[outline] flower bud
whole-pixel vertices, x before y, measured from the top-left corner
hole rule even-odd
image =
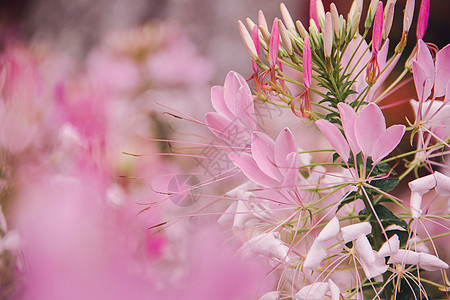
[[[304,40],[307,35],[308,37],[308,33],[299,19],[298,21],[297,19],[296,23],[296,27],[300,35]]]
[[[287,30],[291,31],[295,31],[295,25],[293,20],[289,12],[284,3],[281,3],[280,5],[280,9],[282,16],[283,19],[286,26]]]
[[[325,16],[325,20],[323,36],[324,50],[324,55],[329,58],[331,55],[333,43],[333,32],[332,21],[332,17],[330,12],[327,12]]]
[[[269,58],[270,68],[274,68],[278,60],[279,47],[280,43],[280,37],[278,25],[278,18],[275,18],[273,23],[272,28],[269,46]]]
[[[293,54],[293,50],[292,43],[290,37],[286,28],[281,20],[278,20],[278,26],[281,38],[281,42],[286,51],[290,56]]]
[[[383,35],[382,33],[383,40],[385,40],[388,38],[392,25],[396,0],[388,0],[384,12]]]
[[[362,0],[354,0],[350,9],[347,19],[348,24],[347,35],[348,33],[347,39],[349,40],[353,38],[358,31],[359,33],[359,25],[361,17],[362,9]]]
[[[316,4],[317,16],[319,22],[317,25],[319,26],[320,24],[320,28],[323,29],[325,25],[325,13],[324,6],[322,0],[316,0]]]
[[[430,4],[430,0],[422,0],[419,12],[419,15],[417,25],[416,35],[418,40],[422,39],[426,31],[429,16]]]
[[[253,45],[253,41],[244,24],[239,20],[238,22],[238,26],[241,37],[247,49],[251,55],[254,60],[259,60],[257,52],[254,43]]]
[[[259,10],[258,15],[258,21],[259,27],[263,27],[268,33],[268,25],[266,19],[262,10]]]
[[[368,29],[372,24],[376,11],[379,0],[371,0],[371,2],[369,6],[365,23],[365,28]]]
[[[403,23],[403,32],[409,32],[409,30],[411,26],[413,18],[415,5],[415,0],[407,0],[405,7]]]
[[[341,32],[339,17],[338,11],[334,3],[331,3],[330,8],[331,15],[332,21],[332,25],[334,33],[338,40],[340,37],[340,30]]]
[[[309,35],[311,39],[311,44],[315,46],[312,47],[316,48],[320,48],[319,45],[320,45],[319,41],[320,39],[320,35],[318,27],[316,25],[315,21],[312,19],[310,19]]]

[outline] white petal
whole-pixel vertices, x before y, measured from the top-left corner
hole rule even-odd
[[[359,236],[364,235],[370,234],[372,228],[369,222],[361,222],[363,223],[359,223],[346,226],[341,229],[342,235],[345,243],[352,241],[358,238]]]

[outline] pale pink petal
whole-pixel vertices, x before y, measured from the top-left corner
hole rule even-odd
[[[392,263],[401,264],[418,265],[420,260],[420,256],[419,253],[410,250],[400,249],[399,248],[398,252],[393,255],[391,255],[388,264],[394,264]]]
[[[269,58],[270,68],[274,68],[277,63],[278,58],[278,54],[280,42],[280,38],[278,24],[278,18],[275,18],[273,23],[269,47]]]
[[[366,236],[367,235],[360,235],[356,240],[354,243],[354,247],[356,251],[357,251],[360,258],[361,259],[365,261],[366,263],[371,264],[375,261],[376,258],[375,253],[377,253],[373,251],[372,246]]]
[[[403,27],[403,31],[405,32],[409,32],[413,18],[414,14],[415,2],[415,0],[407,0],[405,6],[404,14]]]
[[[355,123],[356,118],[357,120],[357,115],[354,109],[349,105],[345,103],[338,103],[338,107],[341,118],[342,125],[349,144],[354,155],[358,154],[361,150],[357,143],[355,135],[355,129],[354,131]]]
[[[437,257],[433,255],[426,253],[422,252],[418,255],[420,256],[419,265],[422,268],[428,271],[436,271],[449,268],[448,264],[443,261]]]
[[[434,174],[435,174],[436,182],[437,182],[436,187],[436,191],[438,194],[439,195],[445,197],[449,197],[450,195],[450,177],[447,176],[441,173],[436,171]]]
[[[437,182],[434,174],[429,174],[431,175],[424,176],[419,178],[412,181],[408,184],[412,192],[417,192],[422,195],[423,195],[428,192],[436,186]]]
[[[400,241],[398,235],[394,234],[388,241],[386,241],[378,251],[378,255],[382,257],[390,256],[394,254],[399,251]]]
[[[317,269],[322,261],[327,255],[327,254],[325,249],[320,242],[316,239],[313,243],[307,255],[303,264],[303,268],[304,267],[314,270]]]
[[[417,40],[421,40],[423,37],[426,31],[429,16],[430,4],[430,0],[422,0],[419,12],[419,17],[418,17],[416,34]]]
[[[422,197],[423,197],[420,193],[411,191],[410,203],[411,213],[412,218],[417,219],[422,215],[421,205],[422,203]]]
[[[281,131],[276,140],[274,149],[275,153],[275,162],[279,169],[280,169],[281,173],[285,174],[289,165],[286,159],[288,154],[293,152],[297,152],[297,147],[292,132],[286,127]]]
[[[253,158],[257,164],[260,169],[267,175],[280,182],[283,180],[283,176],[276,165],[275,160],[274,150],[275,146],[275,142],[266,134],[262,132],[253,132],[252,137],[251,151]]]
[[[239,155],[235,153],[230,153],[230,158],[236,166],[238,166],[247,177],[254,182],[265,187],[272,187],[277,185],[277,181],[276,181],[261,171],[255,161],[251,155],[246,153],[242,153]]]
[[[279,235],[273,231],[268,233],[264,233],[257,236],[251,239],[244,244],[242,248],[253,253],[263,255],[270,257],[273,257],[281,261],[289,261],[289,258],[287,256],[289,252],[289,248],[279,239]]]
[[[298,300],[309,300],[324,299],[327,292],[329,288],[329,284],[325,282],[317,282],[310,285],[303,287],[296,295],[295,299]]]
[[[213,86],[211,89],[211,102],[213,107],[218,113],[226,118],[231,121],[235,119],[235,117],[228,108],[229,107],[225,104],[224,95],[224,91],[222,86]]]
[[[369,263],[362,259],[360,259],[360,263],[363,268],[365,274],[368,279],[378,276],[384,273],[388,270],[389,266],[385,264],[385,258],[377,255],[375,255],[375,259],[376,260],[371,263]]]
[[[226,141],[232,141],[236,138],[235,137],[230,135],[227,129],[228,127],[228,129],[234,126],[240,126],[224,117],[218,113],[212,112],[210,112],[205,114],[205,122],[211,131],[218,137]]]
[[[416,61],[412,61],[412,67],[415,86],[418,97],[418,100],[423,102],[423,101],[427,100],[431,93],[434,83],[434,76],[430,76],[425,70],[422,64],[421,64]]]
[[[363,235],[367,235],[371,233],[372,228],[370,223],[368,222],[360,222],[362,223],[358,223],[346,226],[342,228],[341,229],[342,236],[345,243],[352,241],[356,239],[360,236]]]
[[[346,162],[348,161],[350,148],[346,140],[338,128],[334,125],[328,121],[322,119],[315,122],[316,125],[332,146],[343,160]]]
[[[439,51],[436,56],[436,66],[435,89],[435,97],[440,97],[446,95],[446,88],[447,84],[450,79],[450,44],[449,44]]]
[[[373,147],[372,153],[372,157],[374,164],[378,163],[379,161],[393,151],[400,142],[405,132],[406,128],[404,125],[393,125],[386,130],[383,135],[380,136],[376,141]]]
[[[373,148],[376,141],[386,130],[385,119],[383,114],[380,108],[374,103],[370,103],[370,104],[363,108],[359,114],[358,118],[355,121],[355,134],[357,142],[363,153],[366,157],[372,155]]]
[[[339,221],[337,217],[333,217],[328,223],[322,230],[318,236],[317,239],[318,241],[323,242],[337,237],[340,231],[340,226]]]
[[[299,156],[297,152],[293,152],[289,154],[288,154],[286,158],[286,161],[288,165],[287,169],[284,175],[283,186],[286,187],[291,188],[296,186],[297,180],[299,176]]]
[[[246,88],[243,86],[241,86],[238,92],[237,97],[235,103],[235,114],[238,119],[233,121],[239,121],[243,126],[252,131],[258,130],[255,114],[253,98],[251,94],[247,92]]]
[[[249,94],[251,94],[251,91],[245,79],[239,73],[231,71],[227,74],[224,85],[224,99],[225,103],[232,114],[236,116],[236,102],[238,93],[240,88],[243,87],[245,91]]]
[[[325,16],[325,23],[323,39],[324,39],[324,51],[325,57],[330,57],[331,55],[333,43],[333,31],[331,13],[327,12]]]
[[[331,300],[339,300],[340,298],[341,292],[340,294],[340,289],[330,278],[328,281],[330,294],[331,296]]]

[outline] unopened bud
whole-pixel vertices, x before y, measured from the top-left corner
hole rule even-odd
[[[325,23],[325,11],[324,6],[322,0],[316,0],[316,4],[317,16],[319,22],[318,26],[320,25],[321,28],[324,29]]]
[[[332,21],[332,26],[335,34],[338,40],[340,37],[340,31],[341,31],[339,18],[339,14],[337,9],[334,3],[331,3],[330,8],[331,15]]]
[[[265,31],[269,32],[268,27],[268,25],[266,19],[262,10],[259,10],[258,15],[258,22],[260,29],[262,26],[265,30]]]
[[[325,57],[330,57],[331,55],[333,43],[333,32],[332,21],[332,17],[330,12],[327,12],[325,16],[325,21],[323,34],[324,52]]]
[[[257,52],[255,46],[251,37],[244,24],[239,20],[238,22],[238,26],[241,37],[247,49],[251,55],[254,60],[259,60]]]
[[[426,31],[429,16],[430,4],[430,0],[422,0],[419,12],[419,15],[417,23],[417,29],[416,33],[417,39],[418,40],[422,39]]]
[[[388,0],[384,12],[384,14],[383,34],[382,35],[384,41],[388,38],[392,25],[394,14],[396,0]]]
[[[259,26],[260,31],[264,40],[267,45],[269,45],[270,41],[271,35],[268,30],[264,27],[263,26]]]
[[[256,27],[256,25],[251,19],[247,17],[246,20],[247,27],[250,32],[252,32],[255,25]]]
[[[287,53],[291,56],[293,53],[293,49],[291,40],[286,28],[281,20],[278,20],[278,26],[281,38],[281,42]]]
[[[362,0],[354,0],[351,7],[347,18],[349,30],[347,31],[349,34],[348,38],[351,39],[354,37],[357,32],[359,32],[359,25],[361,17],[362,9]]]
[[[368,29],[372,24],[376,11],[379,0],[371,0],[371,2],[369,6],[365,23],[365,28]]]
[[[296,23],[296,27],[300,35],[304,40],[307,35],[308,37],[308,33],[299,19],[298,21],[297,19]]]
[[[413,18],[415,6],[415,0],[407,0],[405,7],[403,23],[403,32],[409,32],[409,30],[411,26]]]
[[[293,20],[289,12],[284,3],[281,3],[280,5],[280,9],[282,17],[286,26],[287,30],[294,31],[295,31],[295,25]]]
[[[318,27],[316,25],[315,21],[312,19],[310,19],[309,35],[311,39],[310,41],[311,43],[311,47],[313,47],[315,49],[319,48],[320,42],[319,44],[320,36],[320,35]]]

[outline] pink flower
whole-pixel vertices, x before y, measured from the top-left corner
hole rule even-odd
[[[236,166],[237,165],[249,179],[256,183],[265,187],[271,187],[283,185],[293,187],[298,176],[298,157],[297,150],[293,136],[289,129],[285,128],[278,136],[275,142],[266,134],[261,132],[255,132],[252,134],[251,153],[243,153],[239,154],[231,152],[230,157]]]
[[[220,138],[229,143],[233,143],[236,139],[236,132],[242,133],[244,137],[250,139],[251,132],[258,130],[256,121],[252,94],[246,80],[239,74],[235,72],[229,72],[225,80],[224,86],[215,86],[211,88],[211,102],[216,112],[210,112],[205,115],[205,122],[213,133]]]
[[[339,103],[338,106],[345,135],[346,140],[335,125],[325,120],[319,120],[315,123],[327,139],[344,161],[348,161],[350,148],[355,155],[362,151],[364,157],[372,157],[374,165],[391,152],[399,143],[404,135],[405,129],[405,125],[394,125],[386,129],[385,119],[381,110],[376,104],[371,103],[362,109],[358,116],[352,107],[344,103]]]

